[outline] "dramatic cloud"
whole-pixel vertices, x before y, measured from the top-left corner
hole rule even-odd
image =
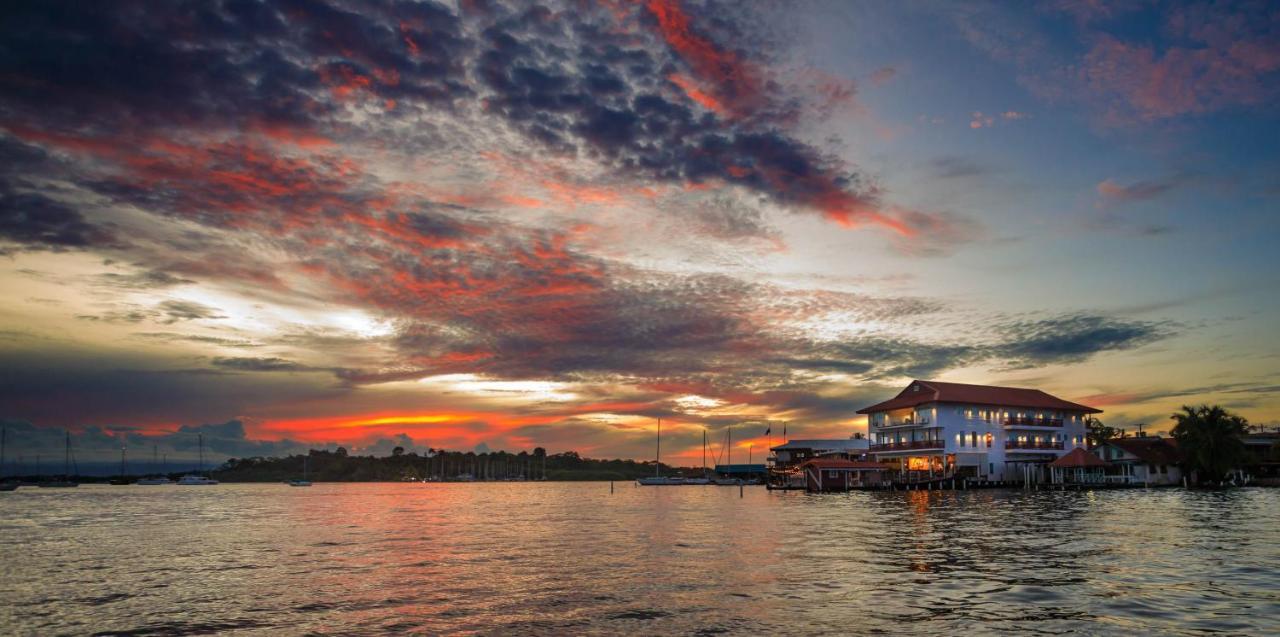
[[[1132,349],[1166,337],[1170,334],[1172,326],[1152,322],[1129,321],[1106,317],[1079,314],[1053,318],[1029,321],[1018,321],[1002,326],[998,331],[1008,342],[997,347],[996,351],[1012,365],[1030,366],[1079,361],[1099,352]]]
[[[946,256],[989,232],[959,207],[904,206],[820,124],[837,112],[865,113],[858,89],[901,85],[894,66],[850,78],[788,64],[749,9],[662,0],[634,3],[500,2],[231,0],[210,2],[14,3],[0,26],[0,165],[0,249],[13,266],[14,299],[16,328],[0,352],[2,416],[87,432],[94,426],[140,427],[128,434],[184,453],[197,433],[222,455],[270,455],[307,443],[521,445],[540,440],[615,440],[628,452],[649,435],[639,423],[661,415],[683,436],[741,421],[785,418],[845,429],[855,410],[904,379],[976,368],[1005,370],[1077,363],[1103,352],[1131,350],[1172,335],[1172,326],[1096,314],[1032,312],[1011,323],[997,306],[975,299],[961,303],[936,271],[924,287],[903,265]],[[928,177],[955,187],[989,171],[983,155],[929,150]],[[1130,201],[1159,195],[1160,184],[1107,182],[1098,186],[1104,198]],[[1026,112],[974,112],[975,127],[1018,124]],[[84,448],[106,450],[102,430]],[[820,258],[793,253],[822,243]]]

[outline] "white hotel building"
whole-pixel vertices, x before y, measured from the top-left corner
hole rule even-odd
[[[1101,410],[1063,400],[1038,390],[915,380],[894,398],[862,409],[858,413],[867,415],[871,454],[879,461],[898,460],[903,470],[995,480],[1022,480],[1028,466],[1035,470],[1078,447],[1087,447],[1085,419]]]

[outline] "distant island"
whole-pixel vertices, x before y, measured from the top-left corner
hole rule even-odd
[[[548,455],[541,446],[530,452],[511,453],[500,451],[478,453],[441,450],[432,450],[422,455],[397,447],[389,457],[349,455],[345,447],[334,450],[312,450],[305,456],[232,458],[212,472],[212,477],[222,482],[277,482],[300,477],[304,469],[304,457],[308,478],[318,482],[440,481],[497,481],[520,480],[585,481],[630,480],[655,474],[654,462],[623,459],[598,459],[584,458],[574,451]],[[701,469],[672,467],[663,463],[659,469],[663,475],[701,475]]]

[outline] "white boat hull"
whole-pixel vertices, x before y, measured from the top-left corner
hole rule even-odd
[[[682,478],[670,477],[654,477],[650,478],[643,478],[637,479],[637,484],[644,486],[676,486],[685,484],[685,480]]]

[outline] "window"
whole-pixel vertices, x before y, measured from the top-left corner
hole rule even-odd
[[[978,445],[977,438],[977,432],[970,432],[970,446],[977,448]]]

